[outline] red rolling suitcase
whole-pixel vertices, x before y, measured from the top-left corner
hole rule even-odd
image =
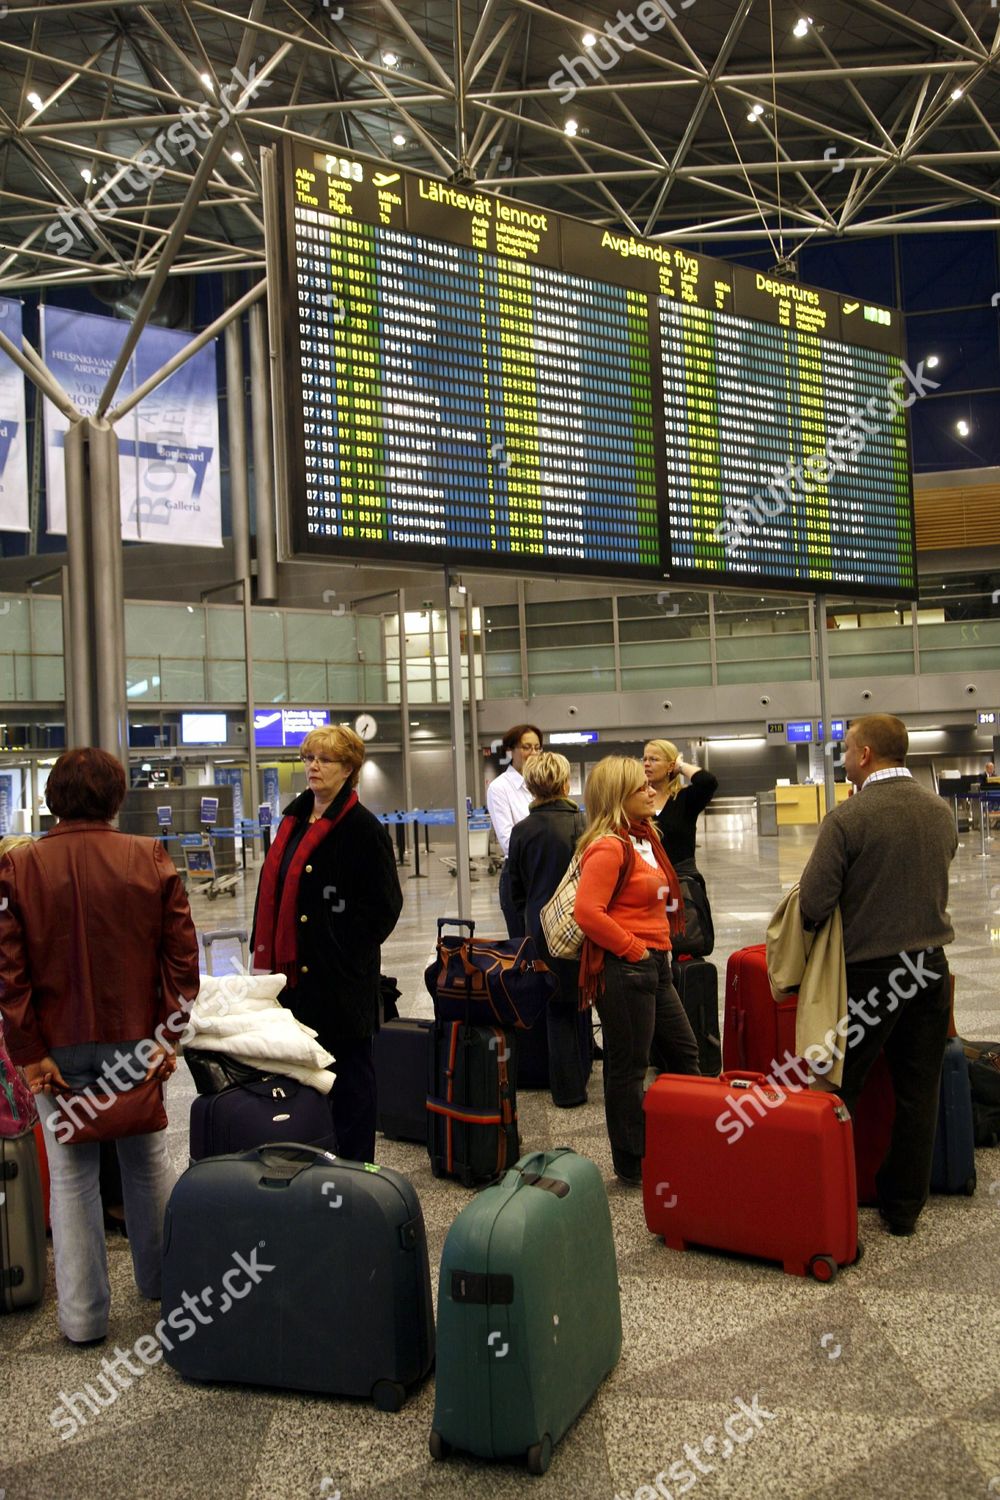
[[[723,1045],[723,1069],[748,1069],[770,1074],[774,1063],[796,1055],[795,1030],[797,994],[776,1003],[772,996],[767,974],[765,944],[758,944],[732,953],[727,963]]]
[[[725,1072],[719,1079],[662,1074],[645,1093],[646,1151],[643,1161],[643,1198],[647,1227],[674,1250],[699,1245],[781,1261],[785,1272],[831,1281],[839,1267],[853,1262],[858,1256],[856,1183],[851,1123],[848,1111],[833,1094],[781,1090],[760,1073]]]

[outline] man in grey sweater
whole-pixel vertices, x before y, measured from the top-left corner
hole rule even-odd
[[[845,767],[857,793],[826,816],[800,882],[800,910],[806,928],[819,927],[839,904],[842,920],[851,1024],[847,1036],[841,1096],[853,1114],[868,1074],[879,1052],[884,1049],[897,1098],[891,1145],[876,1177],[880,1212],[892,1233],[910,1235],[928,1195],[943,1057],[950,1013],[950,977],[943,947],[955,937],[947,912],[949,867],[958,843],[952,814],[943,800],[917,785],[905,764],[909,736],[900,718],[875,713],[853,721],[846,736]]]

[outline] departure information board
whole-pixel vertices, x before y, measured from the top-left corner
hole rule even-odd
[[[913,513],[905,412],[898,398],[902,336],[897,313],[362,158],[289,144],[283,163],[284,388],[287,402],[289,484],[286,547],[290,556],[377,559],[621,577],[776,585],[912,597],[915,585]]]

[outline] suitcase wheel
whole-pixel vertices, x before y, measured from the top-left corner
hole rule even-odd
[[[552,1443],[550,1437],[546,1432],[539,1443],[532,1445],[527,1452],[527,1469],[533,1475],[543,1475],[549,1467],[552,1455]]]
[[[451,1445],[443,1437],[440,1432],[432,1429],[429,1436],[429,1449],[432,1459],[439,1461],[448,1457],[452,1451]]]
[[[973,1196],[976,1190],[977,1180],[975,1172],[970,1177],[964,1184],[961,1191],[967,1196]]]
[[[375,1406],[380,1410],[386,1412],[398,1412],[402,1407],[406,1398],[406,1391],[404,1386],[397,1382],[386,1380],[378,1380],[372,1388],[371,1398]]]
[[[835,1260],[830,1255],[819,1255],[813,1257],[809,1263],[809,1271],[816,1280],[825,1283],[832,1282],[836,1277],[838,1268]]]
[[[864,1253],[864,1246],[860,1239],[857,1241],[856,1254],[854,1260],[850,1263],[853,1265],[858,1265],[862,1260]]]

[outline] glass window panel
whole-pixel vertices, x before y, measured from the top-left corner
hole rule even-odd
[[[129,701],[150,700],[158,701],[160,697],[160,667],[158,658],[128,658],[126,664],[126,681],[127,697]]]
[[[360,693],[361,673],[357,665],[347,665],[330,663],[327,667],[327,674],[331,706],[341,703],[353,704],[359,701]]]
[[[254,656],[283,662],[286,654],[282,617],[280,611],[254,609],[252,613],[252,633]]]
[[[566,645],[569,636],[575,646],[611,644],[613,640],[613,628],[612,621],[576,622],[568,626],[565,624],[531,628],[527,636],[528,644],[533,647]]]
[[[208,702],[219,702],[246,701],[246,677],[244,661],[240,661],[214,660],[208,663]]]
[[[539,695],[569,692],[609,692],[615,690],[615,678],[613,670],[601,670],[596,667],[590,671],[580,671],[569,670],[557,673],[536,673],[529,678],[531,692]]]
[[[673,641],[685,639],[709,637],[709,624],[707,615],[688,615],[666,616],[661,614],[655,617],[621,620],[619,624],[619,638],[621,642],[644,641]]]
[[[912,635],[909,625],[903,627],[875,628],[829,632],[827,638],[831,661],[848,656],[859,656],[866,657],[878,650],[891,651],[895,649],[906,651],[912,656]]]
[[[968,651],[983,646],[1000,647],[1000,619],[991,621],[965,621],[952,623],[924,625],[918,626],[918,635],[921,651],[948,646],[963,646]]]
[[[49,652],[62,656],[63,648],[61,599],[53,599],[37,597],[33,601],[32,610],[33,649],[37,652]]]
[[[623,689],[663,689],[667,687],[692,686],[711,686],[711,665],[689,664],[679,664],[672,662],[669,666],[657,665],[622,667],[621,677]]]
[[[158,649],[165,645],[173,656],[203,657],[205,652],[204,611],[201,607],[180,605],[127,603],[125,607],[125,628],[126,650],[140,654],[154,647]]]
[[[515,628],[499,628],[487,626],[485,634],[483,638],[485,650],[490,654],[498,652],[519,652],[519,631]]]
[[[534,603],[526,605],[526,620],[528,625],[556,622],[587,622],[605,619],[610,621],[612,617],[612,605],[610,597],[562,600],[542,603]]]
[[[216,607],[207,609],[209,654],[213,657],[243,661],[245,656],[244,627],[242,610]]]
[[[518,624],[518,610],[516,605],[490,605],[482,607],[483,624],[497,628],[506,626],[517,628]]]
[[[870,675],[913,675],[913,652],[885,653],[874,652],[860,657],[848,657],[830,661],[830,678],[859,677]]]
[[[349,614],[337,615],[333,613],[290,611],[286,616],[287,649],[290,657],[301,659],[324,660],[347,662],[357,660],[355,617]]]
[[[622,666],[656,666],[663,670],[673,671],[679,664],[710,664],[709,642],[674,642],[667,648],[658,642],[623,645],[620,652]]]
[[[204,659],[193,660],[162,657],[160,661],[160,669],[162,677],[161,688],[161,698],[166,701],[200,703],[205,701]]]
[[[484,698],[493,700],[517,698],[521,697],[521,679],[519,671],[516,676],[506,674],[498,677],[487,676],[484,687]]]
[[[760,682],[764,676],[769,681],[792,681],[809,680],[811,676],[809,659],[774,659],[768,661],[766,672],[762,674],[760,657],[744,661],[718,662],[718,684],[752,683]],[[831,676],[838,675],[831,670]]]
[[[286,663],[282,660],[257,659],[254,663],[254,692],[257,703],[284,703],[288,702]]]
[[[0,596],[0,636],[3,642],[4,649],[11,652],[30,649],[30,632],[28,600],[22,597],[8,596]]]
[[[376,616],[355,616],[356,638],[357,649],[363,651],[365,660],[370,665],[384,661],[386,653],[386,639],[380,618]],[[398,634],[396,640],[396,650],[398,655]]]
[[[321,662],[288,661],[289,702],[308,706],[322,706],[326,704],[328,691],[327,682],[327,663]]]
[[[378,662],[366,662],[362,670],[363,692],[363,701],[369,704],[390,701],[385,664]],[[398,701],[398,670],[396,693],[392,701]]]
[[[578,667],[590,669],[609,668],[613,676],[614,660],[614,653],[611,647],[588,648],[582,661],[577,658],[573,648],[528,650],[528,661],[529,675],[549,670],[572,671]]]
[[[810,657],[808,637],[797,633],[793,635],[764,637],[757,635],[739,635],[717,639],[716,644],[718,663],[748,659],[758,661],[775,662],[790,658],[802,658],[808,663]],[[734,680],[742,681],[747,679],[739,678]]]
[[[14,659],[13,653],[0,654],[0,700],[11,701],[15,699],[15,682]]]

